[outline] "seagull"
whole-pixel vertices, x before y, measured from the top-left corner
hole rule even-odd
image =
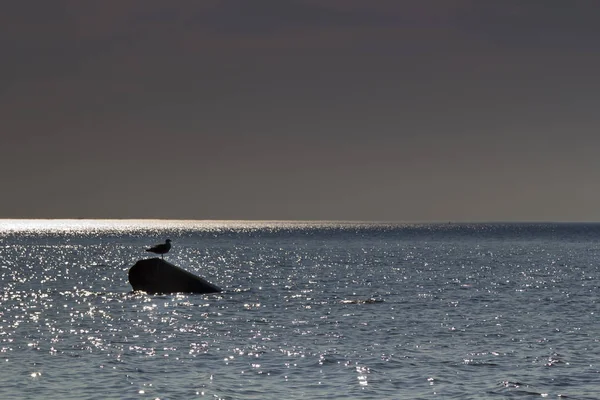
[[[161,256],[161,258],[164,258],[163,255],[170,251],[171,245],[171,241],[170,239],[166,239],[165,243],[156,245],[150,248],[146,249],[147,252],[151,252],[162,255]]]

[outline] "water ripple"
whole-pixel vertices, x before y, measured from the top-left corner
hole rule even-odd
[[[0,361],[5,364],[0,379],[1,398],[189,398],[207,396],[215,398],[398,398],[427,399],[433,397],[465,399],[518,397],[594,399],[599,373],[597,316],[600,311],[596,295],[600,284],[595,237],[598,226],[516,225],[443,225],[369,224],[215,223],[109,222],[56,222],[40,228],[38,222],[8,223],[0,224]],[[175,241],[168,259],[226,289],[217,295],[149,295],[133,292],[127,281],[127,269],[144,254],[144,246],[168,235]]]

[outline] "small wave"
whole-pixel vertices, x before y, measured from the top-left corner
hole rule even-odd
[[[385,301],[382,299],[370,298],[368,299],[349,299],[341,300],[340,303],[343,304],[368,304],[381,303]]]

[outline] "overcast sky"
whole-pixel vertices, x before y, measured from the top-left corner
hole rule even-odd
[[[0,2],[0,183],[0,218],[135,218],[434,221],[600,221],[600,2],[595,0],[406,0],[253,0],[23,1]]]

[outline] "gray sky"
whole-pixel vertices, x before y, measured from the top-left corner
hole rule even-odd
[[[600,2],[593,0],[430,0],[408,1],[386,0],[145,0],[133,1],[25,0],[0,3],[0,129],[2,141],[0,148],[0,218],[122,218],[443,221],[497,221],[501,220],[600,221],[600,50]]]

